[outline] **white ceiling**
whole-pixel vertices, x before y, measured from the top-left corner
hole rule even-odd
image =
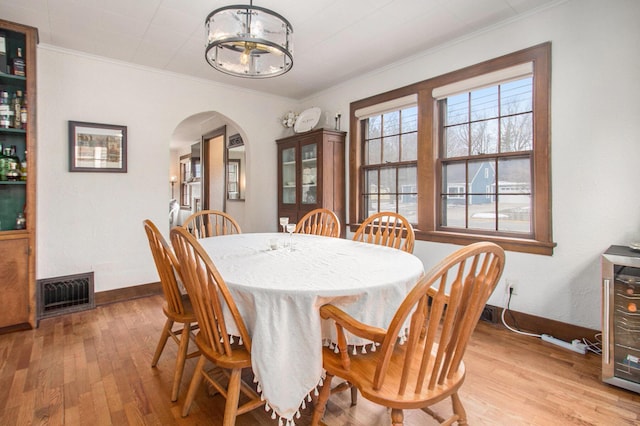
[[[204,60],[204,22],[209,12],[219,7],[234,4],[248,4],[248,1],[212,0],[0,0],[0,18],[37,27],[41,43],[224,83],[294,98],[301,99],[353,77],[417,53],[558,1],[552,0],[255,0],[254,5],[268,8],[286,17],[293,26],[294,64],[291,72],[279,77],[257,80],[227,76],[211,68]]]

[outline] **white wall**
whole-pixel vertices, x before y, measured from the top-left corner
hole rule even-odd
[[[275,231],[276,215],[276,138],[281,137],[283,130],[276,116],[268,111],[289,111],[294,101],[178,75],[106,60],[40,45],[38,49],[37,246],[37,279],[94,271],[96,292],[158,281],[141,222],[148,218],[154,221],[168,237],[168,207],[170,164],[169,140],[176,126],[185,118],[203,111],[218,111],[243,129],[248,164],[260,163],[261,167],[247,170],[247,178],[251,185],[246,194],[246,212],[243,218],[243,231]],[[107,173],[68,173],[68,120],[126,125],[128,129],[128,170],[127,174]],[[264,168],[265,157],[274,160]]]
[[[640,191],[636,189],[640,151],[639,134],[640,54],[640,1],[568,0],[525,17],[435,49],[348,82],[300,102],[250,92],[185,77],[79,55],[42,46],[38,48],[38,230],[37,277],[42,278],[95,270],[97,292],[157,281],[140,221],[148,217],[160,225],[167,222],[168,139],[181,119],[203,111],[218,111],[238,124],[247,145],[247,193],[243,232],[275,230],[276,202],[276,140],[284,134],[275,114],[317,105],[332,115],[342,112],[342,130],[347,130],[350,102],[547,41],[552,41],[552,168],[554,240],[559,244],[552,257],[509,252],[504,277],[517,282],[518,294],[512,301],[512,309],[591,328],[600,328],[600,255],[609,245],[640,241]],[[129,135],[129,170],[128,174],[67,173],[67,119],[128,125]],[[418,242],[415,252],[428,267],[458,246]],[[504,304],[504,279],[489,303]]]
[[[560,3],[524,18],[482,32],[361,77],[305,100],[299,107],[318,106],[325,110],[342,112],[344,131],[350,102],[419,81],[547,41],[552,41],[552,184],[553,232],[557,246],[552,257],[508,252],[506,269],[500,285],[489,301],[502,307],[505,301],[505,279],[517,282],[517,294],[510,305],[514,310],[600,330],[600,254],[611,245],[640,241],[640,192],[637,186],[640,169],[640,106],[637,99],[640,94],[640,1],[624,1],[574,0]],[[458,247],[452,245],[418,242],[415,251],[427,267]]]

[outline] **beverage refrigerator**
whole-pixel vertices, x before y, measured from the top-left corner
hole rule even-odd
[[[640,251],[624,246],[613,245],[602,256],[602,380],[607,383],[636,392],[640,394]]]

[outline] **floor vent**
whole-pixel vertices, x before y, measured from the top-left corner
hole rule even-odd
[[[486,305],[483,310],[480,319],[484,321],[496,324],[500,321],[500,310],[498,307],[490,305]]]
[[[95,307],[94,294],[94,272],[37,280],[37,293],[38,319],[41,319],[69,313],[92,309]]]

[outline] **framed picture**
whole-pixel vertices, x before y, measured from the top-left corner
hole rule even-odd
[[[114,172],[127,173],[127,126],[69,121],[69,172]]]

